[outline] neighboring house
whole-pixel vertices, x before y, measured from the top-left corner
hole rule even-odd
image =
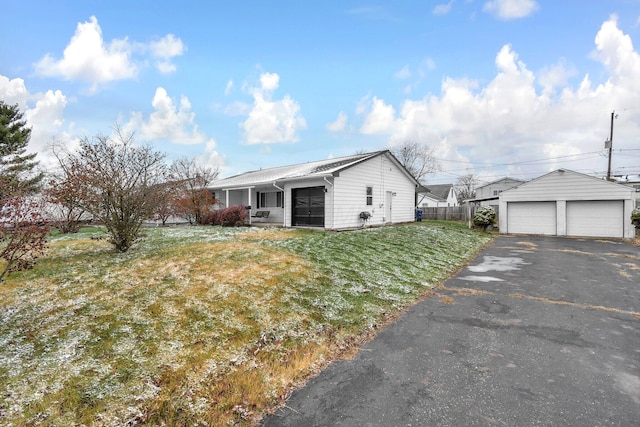
[[[417,204],[418,207],[451,207],[458,206],[458,201],[454,186],[451,184],[444,184],[440,185],[430,185],[427,187],[423,187],[418,191]]]
[[[498,205],[498,196],[504,191],[525,183],[526,181],[508,177],[507,177],[494,181],[477,188],[474,200],[482,206],[492,206],[497,209]]]
[[[627,175],[623,177],[615,177],[617,178],[616,182],[632,188],[638,193],[640,193],[640,175]],[[636,199],[636,203],[635,207],[640,209],[640,195]]]
[[[630,217],[637,196],[635,190],[631,187],[589,176],[565,169],[559,169],[499,194],[499,223],[500,233],[569,236],[634,238],[635,232]]]
[[[253,221],[273,223],[287,227],[319,227],[331,230],[355,228],[367,225],[379,225],[414,221],[417,182],[389,151],[376,152],[248,172],[217,181],[210,188],[223,207],[238,205],[247,206],[251,213]]]

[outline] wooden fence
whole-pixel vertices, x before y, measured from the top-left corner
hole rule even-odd
[[[422,220],[440,220],[463,221],[468,221],[473,218],[473,216],[477,207],[475,204],[471,204],[470,209],[466,206],[446,207],[425,207],[419,208],[423,211]],[[498,216],[497,206],[495,206],[496,212],[496,220]]]
[[[467,210],[468,210],[466,206],[460,206],[456,207],[428,207],[418,208],[423,210],[422,219],[425,220],[441,220],[464,221],[468,221]]]

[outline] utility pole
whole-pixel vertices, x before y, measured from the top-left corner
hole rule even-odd
[[[610,134],[610,138],[607,142],[608,148],[608,163],[607,178],[606,176],[607,181],[611,181],[611,168],[612,148],[613,132],[615,113],[615,109],[611,114]]]

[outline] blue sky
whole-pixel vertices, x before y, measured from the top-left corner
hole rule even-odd
[[[608,166],[603,144],[608,137],[612,110],[618,114],[614,127],[613,174],[640,174],[640,55],[634,44],[640,40],[640,0],[579,1],[505,0],[400,1],[396,2],[331,1],[317,2],[285,1],[192,2],[140,1],[80,1],[52,2],[23,0],[4,3],[0,21],[0,100],[20,105],[33,129],[30,151],[37,151],[44,167],[53,164],[47,147],[54,141],[74,148],[81,137],[110,133],[115,123],[135,131],[138,142],[150,143],[171,160],[187,156],[221,169],[223,177],[251,170],[391,148],[409,140],[429,145],[442,170],[428,178],[428,183],[454,183],[461,174],[475,173],[484,183],[507,175],[527,179],[561,167],[602,177]]]

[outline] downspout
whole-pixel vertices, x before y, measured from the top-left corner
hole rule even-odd
[[[277,185],[275,181],[274,181],[272,185],[277,189],[283,192],[283,223],[282,225],[284,229],[285,225],[286,215],[285,204],[285,199],[284,201],[285,195],[285,190]]]

